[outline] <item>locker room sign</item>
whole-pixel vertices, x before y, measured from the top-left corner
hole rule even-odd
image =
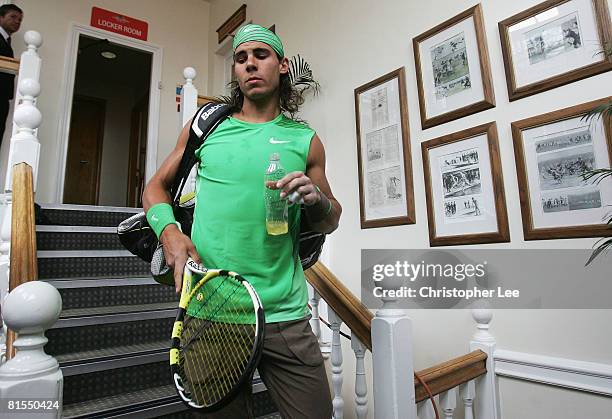
[[[107,10],[96,7],[92,7],[91,22],[90,21],[91,26],[99,28],[116,33],[141,40],[146,41],[148,34],[148,23],[144,21],[123,15]]]

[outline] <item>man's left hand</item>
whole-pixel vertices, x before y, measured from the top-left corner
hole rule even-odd
[[[307,206],[315,205],[321,201],[321,194],[316,186],[312,183],[311,179],[302,172],[291,172],[277,182],[276,189],[282,189],[280,196],[282,198],[288,197],[291,203],[297,203],[302,202]]]

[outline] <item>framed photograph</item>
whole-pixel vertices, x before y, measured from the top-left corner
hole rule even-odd
[[[491,78],[491,74],[481,6],[479,4],[414,38],[413,43],[416,67],[422,129],[428,128],[494,107],[495,101]]]
[[[361,229],[415,223],[415,210],[411,158],[405,78],[405,71],[402,67],[355,89],[355,105],[358,160]]]
[[[430,242],[431,246],[509,242],[510,238],[498,142],[496,123],[492,122],[421,143],[424,168]]]
[[[611,47],[612,33],[608,8],[606,0],[548,0],[516,15],[499,22],[499,28],[509,96],[510,101],[518,99],[589,77],[612,69],[612,57],[606,57],[603,51],[604,47]]]
[[[512,123],[512,130],[519,187],[524,236],[525,240],[535,240],[569,238],[608,236],[612,235],[612,230],[605,220],[612,203],[612,182],[605,180],[598,184],[583,178],[583,174],[597,168],[609,168],[612,160],[612,145],[610,119],[593,119],[585,122],[583,115],[597,106],[609,103],[612,97],[579,105]]]

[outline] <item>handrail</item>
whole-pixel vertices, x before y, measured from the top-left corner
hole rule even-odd
[[[467,354],[444,362],[417,372],[417,373],[431,390],[433,396],[456,387],[484,374],[487,372],[486,365],[487,354],[480,350],[476,350]],[[429,396],[423,386],[415,379],[415,395],[417,403],[427,399]]]
[[[36,246],[33,177],[32,167],[25,163],[18,163],[13,168],[12,211],[11,240],[10,265],[9,292],[25,282],[38,279]],[[16,334],[9,330],[6,342],[6,352],[8,360],[14,356],[13,342]]]
[[[350,329],[369,350],[372,351],[371,330],[371,322],[374,316],[370,311],[343,283],[320,262],[318,262],[305,272],[306,278],[310,284]]]
[[[13,74],[17,74],[19,70],[20,61],[17,59],[5,56],[0,56],[0,72],[4,72]]]

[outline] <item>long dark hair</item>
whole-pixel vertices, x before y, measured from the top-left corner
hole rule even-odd
[[[289,62],[289,72],[285,74],[280,74],[279,89],[279,98],[281,111],[294,121],[305,122],[297,116],[300,106],[305,102],[304,93],[311,88],[316,95],[321,85],[312,78],[312,73],[307,62],[298,55],[291,58]],[[244,98],[244,94],[240,89],[238,81],[234,80],[228,84],[230,91],[230,96],[221,96],[218,98],[220,102],[230,105],[233,113],[238,112],[242,109]]]

